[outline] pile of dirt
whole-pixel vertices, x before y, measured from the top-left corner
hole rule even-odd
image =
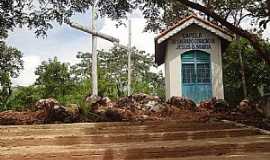
[[[219,100],[214,98],[208,101],[202,102],[197,106],[193,101],[182,97],[172,97],[166,102],[162,101],[159,97],[141,93],[121,98],[115,102],[106,97],[92,96],[87,97],[86,101],[90,110],[90,114],[86,116],[80,112],[80,107],[74,103],[66,107],[60,104],[54,99],[43,99],[38,101],[35,106],[36,111],[22,112],[17,112],[9,111],[0,113],[0,124],[20,124],[61,123],[84,122],[114,122],[127,121],[131,122],[138,121],[159,121],[174,120],[186,122],[202,122],[223,120],[225,119],[256,126],[265,129],[270,129],[270,123],[263,113],[264,113],[265,107],[260,107],[260,104],[269,104],[267,103],[256,103],[244,100],[236,107],[231,107],[223,100]]]
[[[245,99],[240,102],[238,106],[234,107],[229,106],[229,104],[223,100],[218,100],[214,98],[213,99],[209,101],[201,102],[197,108],[197,111],[209,112],[209,119],[214,120],[228,120],[233,121],[244,124],[258,127],[259,128],[270,130],[270,120],[267,116],[264,111],[266,107],[261,104],[266,104],[264,103],[258,103],[262,101],[260,99],[256,102]]]
[[[41,124],[45,123],[46,116],[44,112],[18,112],[10,111],[6,111],[4,112],[0,112],[0,125],[16,125],[33,124]]]
[[[221,99],[212,98],[212,99],[208,101],[204,101],[199,104],[196,108],[197,111],[206,111],[212,113],[216,113],[218,112],[223,113],[230,112],[232,109],[226,101]]]
[[[55,99],[50,98],[48,99],[42,99],[38,101],[35,105],[35,107],[36,111],[18,112],[12,111],[0,112],[0,124],[3,125],[12,125],[33,124],[38,124],[57,123],[68,123],[75,122],[79,121],[80,114],[79,113],[79,107],[76,105],[70,105],[69,107],[65,107],[59,104]]]
[[[208,121],[208,112],[196,112],[196,104],[191,100],[180,97],[173,97],[165,103],[157,96],[152,96],[140,93],[142,94],[133,95],[126,97],[124,97],[115,102],[101,100],[105,98],[99,98],[99,101],[98,101],[92,105],[92,112],[96,114],[100,117],[97,121],[151,121],[172,120],[176,120],[174,119],[185,121]]]
[[[181,97],[177,97],[175,96],[171,98],[166,102],[169,104],[178,108],[180,108],[186,110],[191,110],[195,111],[196,109],[196,105],[192,100]]]

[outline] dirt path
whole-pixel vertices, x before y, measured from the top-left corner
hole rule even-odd
[[[238,127],[230,124],[218,123],[186,123],[174,121],[172,122],[156,122],[134,123],[112,123],[70,124],[48,125],[20,126],[0,126],[0,160],[82,160],[87,159],[96,160],[129,159],[145,159],[152,160],[156,159],[167,160],[185,159],[190,160],[201,159],[206,160],[254,160],[270,160],[270,136],[261,134],[257,131],[242,127]]]

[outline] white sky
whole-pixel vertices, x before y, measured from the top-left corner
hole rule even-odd
[[[17,28],[14,32],[10,32],[7,42],[10,45],[17,48],[23,52],[24,68],[20,73],[19,77],[13,80],[13,85],[25,86],[30,85],[34,83],[36,78],[34,72],[36,68],[42,61],[47,60],[56,56],[60,61],[69,63],[74,64],[78,62],[76,58],[76,54],[80,51],[84,51],[91,52],[91,36],[87,34],[69,27],[66,25],[60,26],[56,24],[53,29],[48,32],[47,38],[36,38],[33,29],[32,31],[24,28],[23,29]],[[137,15],[133,15],[132,18],[132,45],[141,50],[144,50],[149,53],[154,54],[154,39],[155,35],[152,33],[147,33],[143,32],[145,20]],[[127,27],[123,26],[117,28],[114,22],[109,19],[103,19],[98,21],[97,27],[99,31],[113,36],[119,38],[121,43],[122,44],[126,45],[128,40],[128,32]],[[90,20],[91,15],[86,13],[86,14],[77,16],[72,19],[77,22],[86,26],[90,26],[91,21]],[[99,50],[103,49],[107,50],[114,46],[109,42],[98,38],[98,48]]]
[[[77,63],[76,55],[78,51],[84,51],[91,52],[91,40],[90,35],[73,29],[66,25],[60,26],[56,24],[53,29],[48,32],[48,36],[46,39],[40,38],[35,37],[34,31],[30,31],[26,29],[17,29],[13,32],[10,33],[7,43],[12,46],[17,48],[23,52],[24,68],[21,72],[19,77],[13,80],[14,85],[26,86],[34,83],[36,78],[34,72],[36,68],[42,61],[47,60],[56,56],[63,62],[68,62],[72,64]],[[147,33],[143,32],[145,21],[138,13],[132,16],[132,45],[141,50],[144,50],[149,53],[154,54],[154,41],[155,33]],[[111,35],[120,39],[121,44],[127,44],[128,38],[128,32],[126,27],[122,25],[119,29],[115,27],[115,23],[108,19],[99,20],[97,27],[99,31],[107,34]],[[79,23],[85,25],[90,26],[90,13],[85,13],[87,14],[75,16],[74,20]],[[104,40],[98,39],[98,49],[109,49],[113,46],[111,43]],[[270,31],[268,27],[264,34],[264,38],[270,38]]]

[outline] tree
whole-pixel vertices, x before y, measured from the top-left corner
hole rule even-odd
[[[24,68],[23,67],[22,53],[18,50],[16,48],[8,47],[4,42],[0,42],[0,105],[1,109],[6,109],[6,104],[8,100],[12,93],[12,86],[11,78],[17,78],[19,74],[19,71]]]
[[[253,48],[250,44],[248,40],[241,38],[240,41],[236,41],[232,42],[228,49],[227,48],[226,53],[223,57],[224,80],[225,96],[227,100],[233,104],[238,104],[245,97],[242,92],[238,91],[242,89],[241,80],[241,73],[239,72],[240,64],[238,59],[239,55],[239,48],[243,57],[243,63],[245,66],[245,70],[247,83],[248,97],[252,100],[264,95],[263,90],[268,93],[270,89],[269,87],[270,85],[270,66],[264,62],[254,54],[255,50]],[[270,43],[266,46],[270,48]]]
[[[98,63],[99,89],[99,95],[108,96],[112,98],[118,98],[127,95],[127,86],[126,88],[128,82],[127,78],[128,70],[128,64],[127,60],[128,54],[127,55],[128,50],[123,48],[117,47],[113,47],[109,52],[105,51],[98,51]],[[140,51],[134,48],[133,48],[131,53],[132,69],[133,70],[132,75],[133,79],[132,80],[132,92],[134,93],[143,92],[154,95],[160,94],[159,96],[165,96],[161,94],[164,92],[164,79],[162,74],[157,74],[150,71],[153,66],[154,68],[154,62],[153,57],[143,51]],[[89,69],[87,69],[87,66],[91,65],[91,55],[88,53],[79,53],[77,57],[81,58],[81,63],[77,64],[73,67],[79,75],[73,77],[81,77],[82,73],[88,73],[87,75],[84,75],[82,79],[88,78],[89,76]]]
[[[134,1],[130,0],[100,0],[95,3],[100,16],[107,16],[114,20],[118,20],[120,24],[122,23],[121,19],[126,17],[128,12],[138,8],[142,10],[144,15],[147,20],[148,24],[152,24],[155,28],[159,26],[155,19],[160,20],[160,15],[171,12],[163,12],[166,11],[173,11],[171,13],[172,17],[177,17],[177,13],[182,16],[183,12],[175,12],[180,5],[199,11],[214,19],[217,22],[221,24],[236,34],[247,39],[255,49],[258,56],[263,59],[270,65],[270,56],[268,51],[265,46],[265,41],[261,39],[258,35],[247,31],[230,22],[230,18],[226,15],[232,13],[234,4],[241,4],[245,12],[249,12],[249,17],[264,27],[269,23],[270,12],[269,9],[269,0],[255,0],[251,1],[245,0],[230,0],[226,1],[218,0],[203,0],[204,3],[196,3],[189,0],[148,0],[142,1],[138,0]],[[72,1],[68,0],[57,1],[45,0],[38,0],[35,6],[32,0],[5,0],[0,2],[0,15],[2,29],[5,31],[10,30],[17,26],[24,25],[28,26],[30,28],[37,28],[36,32],[38,35],[45,34],[48,29],[52,28],[52,22],[65,23],[69,23],[72,16],[77,13],[85,13],[94,4],[95,0],[76,0]],[[90,30],[86,30],[91,34],[96,33]],[[225,14],[219,14],[221,10]]]
[[[35,73],[38,77],[36,80],[36,84],[41,86],[44,87],[43,96],[45,98],[52,97],[56,98],[60,98],[71,93],[74,84],[71,77],[70,69],[68,64],[59,62],[57,58],[56,57],[52,59],[50,59],[47,61],[43,61],[41,65],[38,66],[35,72]]]

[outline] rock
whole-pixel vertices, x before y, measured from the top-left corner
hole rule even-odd
[[[252,110],[252,107],[249,100],[245,99],[246,100],[242,100],[239,105],[238,108],[240,112],[245,113],[246,113]]]
[[[66,108],[65,106],[66,112],[68,112],[71,119],[71,121],[75,122],[79,120],[80,116],[80,107],[76,104],[69,104]]]
[[[123,120],[121,119],[123,119],[121,114],[116,110],[111,109],[107,109],[109,110],[106,110],[105,115],[107,121],[112,122],[118,122]]]
[[[214,105],[212,101],[203,101],[205,102],[200,102],[200,103],[196,109],[199,111],[214,111]]]
[[[103,98],[101,97],[96,95],[93,95],[86,97],[86,102],[90,104],[90,105],[95,104],[101,100]]]
[[[59,105],[59,102],[56,100],[52,98],[47,98],[49,99],[42,99],[37,102],[36,102],[35,106],[36,110],[44,110],[50,112],[48,111],[53,110],[55,106]]]
[[[159,97],[157,96],[151,96],[143,93],[139,93],[139,94],[132,95],[131,97],[137,102],[142,103],[146,103],[150,101],[154,101],[159,102],[161,101]]]
[[[73,104],[69,105],[69,107],[66,107],[60,104],[59,103],[58,101],[52,98],[48,98],[50,99],[43,99],[39,100],[36,104],[36,109],[38,109],[38,111],[44,112],[45,120],[44,118],[45,123],[63,122],[66,123],[76,122],[79,118],[80,114],[79,113],[79,108],[77,105]]]
[[[224,100],[222,99],[216,99],[218,100],[213,99],[214,101],[213,100],[214,111],[219,112],[229,112],[230,110],[229,104]]]
[[[196,108],[196,102],[195,104],[192,100],[181,97],[179,97],[173,96],[175,97],[171,97],[168,101],[167,103],[176,107],[181,108],[179,109],[191,110],[195,110]]]
[[[146,110],[153,112],[161,112],[163,110],[164,106],[164,105],[158,102],[154,101],[149,101],[148,103],[144,104],[144,108],[146,108]]]
[[[137,94],[126,97],[120,98],[116,103],[115,107],[122,108],[130,109],[133,113],[134,112],[137,110],[142,110],[146,111],[148,110],[157,104],[161,102],[161,100],[160,98],[156,96],[152,96],[145,94],[139,93],[141,94]]]
[[[264,96],[260,99],[258,104],[256,108],[257,108],[257,112],[258,111],[262,114],[267,118],[270,118],[270,95],[266,95]]]

